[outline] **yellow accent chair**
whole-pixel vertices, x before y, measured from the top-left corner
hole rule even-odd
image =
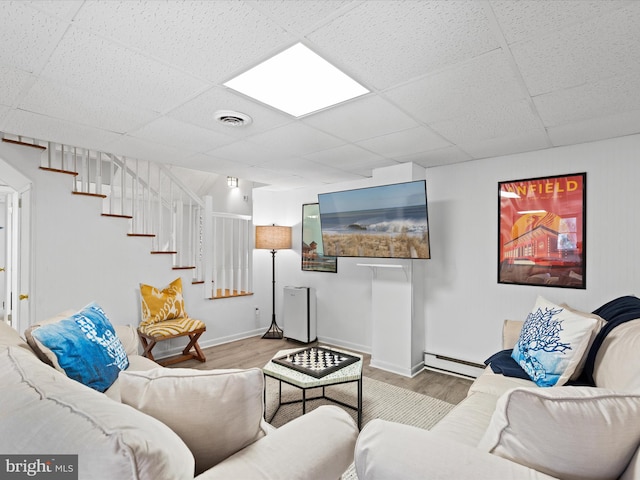
[[[181,278],[177,278],[165,288],[161,290],[150,285],[140,284],[142,319],[138,331],[144,350],[142,355],[164,366],[192,359],[196,359],[202,362],[206,361],[205,356],[198,343],[199,338],[206,330],[206,325],[202,321],[190,318],[185,311]],[[176,338],[188,335],[189,341],[181,354],[156,361],[152,353],[153,349],[158,342]]]

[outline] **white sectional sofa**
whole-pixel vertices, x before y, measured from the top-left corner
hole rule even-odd
[[[360,480],[377,479],[468,479],[481,480],[562,478],[580,480],[618,478],[622,480],[640,479],[640,318],[619,324],[608,333],[597,350],[593,367],[593,386],[559,386],[540,388],[533,381],[494,373],[490,366],[473,383],[466,398],[429,431],[380,420],[373,420],[364,427],[358,438],[355,455],[356,470]],[[503,339],[505,349],[512,349],[518,340],[523,322],[505,321]]]
[[[129,366],[106,392],[102,393],[71,379],[42,361],[14,329],[0,321],[0,454],[78,455],[78,479],[116,480],[245,479],[338,479],[351,463],[358,430],[350,416],[339,407],[321,407],[275,430],[263,420],[263,376],[260,369],[204,371],[158,368],[157,364],[138,355],[138,340],[134,328],[116,326],[115,330],[127,353]]]

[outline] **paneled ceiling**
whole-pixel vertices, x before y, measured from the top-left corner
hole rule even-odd
[[[429,167],[640,133],[640,2],[608,0],[483,0],[455,1],[433,0],[402,1],[388,0],[103,1],[59,0],[51,1],[0,1],[0,131],[48,140],[244,179],[282,190],[370,177],[372,169],[409,161]],[[225,81],[298,42],[303,43],[371,90],[370,94],[298,119],[252,100],[222,86]],[[215,122],[215,111],[236,110],[254,118],[248,127],[231,127]]]

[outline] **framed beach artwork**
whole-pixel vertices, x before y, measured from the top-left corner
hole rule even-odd
[[[498,182],[498,283],[586,289],[586,173],[572,174]]]
[[[321,227],[318,204],[304,204],[302,215],[302,271],[315,271],[322,272],[337,273],[337,257],[333,256],[325,256],[323,250]]]

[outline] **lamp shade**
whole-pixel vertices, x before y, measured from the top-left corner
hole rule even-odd
[[[260,249],[278,250],[279,249],[287,249],[291,248],[291,233],[292,229],[291,227],[270,225],[272,226],[256,226],[255,248]]]

